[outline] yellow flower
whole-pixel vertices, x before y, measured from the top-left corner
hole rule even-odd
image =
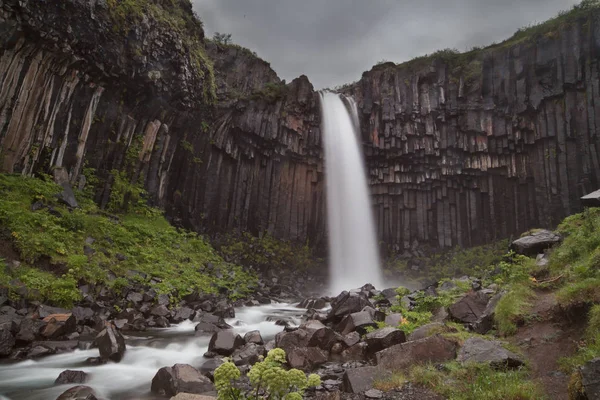
[[[535,277],[531,277],[529,278],[533,283],[537,283],[537,279]]]
[[[402,316],[400,323],[400,325],[405,325],[409,323],[408,319],[407,319],[403,317]]]

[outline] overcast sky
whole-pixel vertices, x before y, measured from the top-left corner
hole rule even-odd
[[[520,27],[545,20],[579,2],[577,0],[197,0],[192,0],[210,38],[214,32],[231,33],[234,42],[255,51],[259,56],[268,61],[281,78],[289,81],[302,74],[307,75],[316,88],[330,87],[358,80],[362,73],[381,60],[400,62],[444,48],[454,48],[463,51],[475,46],[482,46],[506,39]]]

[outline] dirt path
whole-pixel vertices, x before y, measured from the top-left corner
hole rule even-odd
[[[558,361],[561,357],[572,355],[577,347],[577,342],[582,338],[583,327],[578,324],[571,324],[567,321],[556,320],[556,313],[557,301],[554,292],[538,292],[531,313],[532,317],[531,322],[520,328],[517,334],[509,339],[513,344],[519,346],[530,362],[534,379],[538,381],[544,389],[549,399],[554,400],[569,400],[567,392],[569,377],[559,370]]]

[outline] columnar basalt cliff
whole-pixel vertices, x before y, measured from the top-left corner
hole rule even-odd
[[[84,184],[84,167],[93,168],[98,179],[97,200],[103,207],[110,203],[112,190],[116,180],[143,184],[152,202],[164,208],[174,221],[200,231],[249,231],[256,234],[269,232],[280,238],[315,243],[322,242],[324,230],[322,180],[317,100],[310,82],[304,76],[285,86],[267,64],[245,49],[205,42],[201,23],[193,17],[190,1],[138,1],[145,7],[138,9],[125,3],[72,0],[51,3],[7,0],[0,2],[1,49],[0,58],[0,170],[31,175],[38,172],[49,173],[58,167],[66,169],[73,185]]]
[[[29,174],[65,168],[73,185],[84,185],[84,171],[93,168],[98,179],[96,199],[103,207],[112,203],[115,184],[143,184],[153,204],[163,207],[172,221],[204,233],[247,231],[257,235],[267,232],[279,238],[321,245],[325,243],[324,189],[318,96],[306,76],[285,84],[266,63],[242,47],[207,42],[200,22],[193,17],[189,0],[139,0],[128,2],[77,0],[46,2],[0,0],[0,171]],[[539,226],[548,227],[580,208],[578,197],[600,185],[598,130],[600,126],[600,14],[596,9],[536,35],[516,37],[499,45],[463,54],[445,52],[398,65],[388,63],[376,66],[342,91],[358,101],[380,240],[399,251],[426,245],[436,247],[477,245]]]
[[[440,247],[477,245],[520,233],[533,227],[552,227],[566,216],[581,209],[579,197],[600,185],[600,86],[600,14],[597,10],[535,37],[513,39],[486,49],[463,54],[446,51],[401,65],[383,64],[364,74],[360,81],[343,90],[355,96],[361,111],[362,124],[380,239],[398,250],[409,249],[422,244]]]

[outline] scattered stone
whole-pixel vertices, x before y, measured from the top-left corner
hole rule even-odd
[[[208,351],[224,356],[228,356],[232,355],[235,350],[245,345],[244,339],[240,335],[228,330],[219,332],[214,333],[209,342]]]
[[[244,336],[244,341],[247,343],[252,343],[260,345],[263,345],[264,343],[263,339],[259,331],[258,330],[254,330],[254,331],[247,332]]]
[[[186,320],[191,319],[192,319],[195,313],[196,312],[192,309],[188,307],[181,307],[176,310],[175,314],[172,319],[174,323],[180,323]]]
[[[87,386],[76,386],[69,389],[60,395],[56,400],[98,400],[95,393],[93,389]]]
[[[465,341],[458,354],[457,360],[461,362],[472,362],[488,364],[494,368],[499,369],[514,369],[519,367],[524,364],[522,357],[504,348],[501,342],[488,340],[478,337],[471,337]]]
[[[398,329],[391,327],[386,327],[367,334],[365,337],[365,341],[368,347],[368,352],[371,354],[375,354],[377,352],[390,347],[396,345],[406,342],[406,336],[404,332]]]
[[[197,334],[215,333],[223,330],[232,329],[232,327],[226,323],[223,318],[215,315],[209,314],[202,315],[196,315],[194,322],[198,322],[195,328]]]
[[[361,338],[359,333],[357,332],[352,332],[346,335],[345,335],[343,340],[345,345],[348,347],[354,346],[355,344],[359,343]]]
[[[587,363],[582,367],[580,369],[581,379],[583,390],[588,399],[600,399],[600,358],[595,358]]]
[[[110,360],[118,363],[122,358],[126,350],[125,340],[118,330],[111,323],[95,337],[94,343],[99,349],[101,359],[106,360]]]
[[[343,376],[342,390],[349,393],[361,393],[371,389],[375,380],[384,378],[389,372],[375,366],[371,366],[367,367],[360,367],[346,370]]]
[[[365,334],[368,327],[377,327],[377,325],[373,319],[371,314],[367,311],[362,311],[347,315],[343,318],[341,322],[335,327],[335,330],[343,335],[345,335],[351,332],[356,331],[361,334]]]
[[[362,361],[366,360],[367,356],[367,344],[364,342],[360,342],[342,351],[341,355],[341,359],[345,362],[354,361]]]
[[[407,342],[402,344],[393,346],[389,348],[376,353],[376,357],[377,365],[386,369],[398,370],[406,368],[413,364],[426,363],[441,363],[452,360],[456,358],[457,347],[456,343],[439,335],[435,335],[421,340]]]
[[[384,320],[384,323],[389,326],[396,327],[398,327],[401,322],[402,322],[403,318],[402,314],[398,313],[394,313],[387,315]]]
[[[91,308],[87,307],[80,307],[78,306],[73,308],[71,312],[75,316],[77,324],[80,325],[84,325],[92,323],[94,312]]]
[[[40,335],[40,330],[47,324],[43,321],[30,318],[24,318],[21,322],[16,338],[19,343],[23,344],[30,343],[37,339]]]
[[[542,253],[547,249],[552,247],[560,243],[562,239],[561,236],[551,231],[545,230],[539,230],[527,236],[522,237],[512,242],[511,247],[513,250],[519,254],[530,256],[535,256],[540,253]]]
[[[318,347],[326,351],[330,351],[335,344],[340,343],[344,341],[344,337],[336,332],[332,329],[328,327],[324,326],[323,327],[312,332],[312,334],[308,342],[308,347]]]
[[[477,320],[471,326],[474,331],[480,334],[485,334],[493,328],[494,324],[495,310],[498,303],[505,294],[505,292],[500,292],[491,298],[486,307],[482,313]]]
[[[180,393],[200,394],[215,391],[214,386],[210,379],[201,374],[198,370],[187,364],[176,364],[171,367],[164,367],[159,370],[152,380],[151,388],[151,392],[166,396],[174,396]]]
[[[469,324],[474,323],[481,317],[487,306],[489,300],[488,296],[481,292],[469,292],[457,302],[448,308],[448,312],[451,318],[456,321],[462,323],[467,323]]]
[[[144,296],[142,293],[136,292],[129,292],[127,295],[126,300],[136,304],[140,303],[144,301]]]
[[[168,308],[164,305],[157,305],[150,310],[150,314],[157,317],[166,317],[170,315],[170,312]]]
[[[369,399],[379,399],[383,397],[383,392],[379,390],[375,389],[370,389],[365,392],[365,397]]]
[[[88,375],[84,371],[66,370],[61,372],[55,381],[55,385],[66,384],[79,384],[84,383],[88,380]]]

